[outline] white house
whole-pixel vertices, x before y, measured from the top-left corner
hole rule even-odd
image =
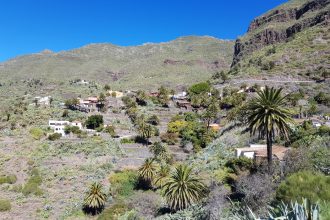
[[[38,104],[41,105],[50,105],[51,100],[52,98],[51,96],[47,96],[43,97],[38,96],[33,99],[36,100],[37,100]]]
[[[236,148],[236,157],[246,157],[252,159],[268,158],[267,157],[267,145],[255,144],[250,144],[250,146],[248,147],[240,148]],[[272,152],[275,157],[280,160],[284,160],[283,159],[286,153],[289,148],[283,147],[285,146],[274,145],[272,148]]]
[[[63,121],[53,120],[49,120],[49,124],[48,124],[50,128],[54,130],[55,133],[59,133],[63,136],[67,135],[65,133],[65,127],[68,126],[76,126],[80,128],[78,129],[82,129],[82,123],[78,121],[68,122],[70,121]]]
[[[173,95],[173,99],[185,99],[187,95],[187,92],[183,91],[183,92]]]

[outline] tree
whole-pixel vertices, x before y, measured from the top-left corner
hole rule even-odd
[[[146,144],[147,146],[149,142],[149,138],[153,135],[155,131],[154,126],[151,125],[147,123],[146,119],[144,115],[140,115],[142,116],[137,117],[136,121],[137,127],[138,132],[140,136],[144,141]]]
[[[286,99],[286,96],[282,97],[282,88],[278,89],[266,87],[264,91],[258,91],[258,97],[254,98],[248,105],[248,109],[247,113],[248,115],[247,120],[250,131],[253,135],[258,131],[260,137],[266,137],[267,147],[267,156],[269,171],[270,173],[272,170],[272,144],[276,134],[278,134],[288,138],[289,129],[289,123],[292,122],[290,110],[284,107]]]
[[[34,100],[35,107],[39,107],[39,101],[36,97]]]
[[[155,125],[159,125],[160,121],[159,117],[157,115],[153,115],[149,117],[147,121],[149,124]]]
[[[330,177],[319,173],[314,173],[310,171],[302,171],[293,174],[286,179],[286,180],[281,183],[277,190],[276,195],[277,199],[287,202],[291,200],[300,201],[304,198],[309,200],[314,203],[320,201],[330,202]]]
[[[210,92],[211,88],[210,84],[207,82],[200,82],[202,83],[198,83],[193,85],[188,89],[189,95],[193,96],[194,95],[198,95],[202,93],[205,93]]]
[[[228,74],[223,71],[221,71],[220,76],[224,84],[228,79]]]
[[[65,106],[70,109],[74,109],[75,106],[79,104],[79,100],[75,98],[71,99],[69,99],[65,101]]]
[[[154,180],[154,184],[157,188],[158,187],[162,188],[168,179],[168,178],[170,174],[170,166],[166,164],[162,164],[164,165],[161,165],[157,172],[155,177]]]
[[[163,86],[161,86],[158,90],[159,93],[158,98],[158,99],[162,106],[166,107],[168,106],[169,98],[169,94],[170,94],[168,90],[169,89],[167,89]]]
[[[107,84],[104,86],[104,90],[107,91],[111,89],[110,85]]]
[[[94,215],[100,213],[104,208],[107,198],[106,194],[103,192],[102,185],[99,183],[93,183],[91,186],[89,191],[84,199],[83,208],[86,213],[89,213]]]
[[[111,125],[107,125],[109,126],[106,126],[105,131],[106,132],[110,134],[112,138],[113,137],[116,137],[115,127]]]
[[[93,116],[89,116],[85,123],[87,128],[90,129],[95,129],[99,127],[103,124],[103,116],[101,115],[91,115]]]
[[[150,188],[152,187],[152,183],[156,174],[157,170],[157,166],[153,158],[147,158],[144,162],[142,166],[140,167],[138,171],[140,179],[140,183],[141,181],[143,184],[142,188]]]
[[[51,106],[54,100],[52,97],[49,97],[49,102],[50,106]]]
[[[106,97],[104,94],[105,93],[100,93],[98,98],[98,102],[99,102],[97,105],[99,109],[100,112],[100,109],[103,113],[104,112],[107,110],[103,107],[105,107]]]
[[[205,196],[206,196],[206,186],[202,183],[200,179],[192,173],[192,169],[186,165],[180,164],[170,176],[167,181],[162,188],[162,192],[170,208],[175,211],[184,209],[197,202]]]
[[[148,98],[145,92],[146,91],[139,90],[137,93],[136,98],[136,102],[140,105],[144,106],[147,105],[147,98]]]
[[[149,147],[150,151],[153,153],[154,157],[154,159],[160,162],[171,163],[172,157],[166,144],[159,142],[155,142],[154,144]]]
[[[219,105],[216,99],[212,99],[211,103],[207,108],[204,114],[203,115],[203,120],[206,122],[207,126],[207,131],[209,130],[209,126],[212,120],[214,120],[216,118],[219,111]]]
[[[100,93],[98,99],[98,100],[100,103],[104,103],[106,100],[106,95],[105,97],[104,93]]]
[[[68,117],[69,115],[69,111],[66,109],[65,109],[62,114],[62,117]]]

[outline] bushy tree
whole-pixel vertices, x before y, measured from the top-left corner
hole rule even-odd
[[[165,107],[168,106],[169,98],[169,94],[170,94],[168,89],[163,86],[161,86],[158,90],[159,93],[158,98],[159,101],[161,105]]]
[[[75,106],[79,104],[79,100],[75,98],[71,99],[69,99],[65,101],[65,106],[70,109],[74,109]]]
[[[211,88],[210,84],[207,82],[200,82],[202,83],[198,83],[193,85],[188,89],[189,95],[193,96],[194,95],[198,95],[202,93],[205,93],[210,92]]]
[[[91,115],[93,116],[89,116],[85,123],[85,124],[88,129],[95,129],[99,127],[103,124],[103,116],[101,115]]]
[[[330,177],[324,175],[320,173],[316,173],[309,171],[303,171],[292,174],[286,180],[281,183],[277,190],[276,195],[277,199],[287,202],[291,200],[300,201],[304,198],[308,199],[312,202],[315,203],[319,201],[323,201],[330,202]]]

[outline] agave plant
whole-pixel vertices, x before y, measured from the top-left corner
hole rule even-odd
[[[102,185],[99,183],[93,183],[90,188],[84,200],[83,208],[86,213],[92,214],[94,215],[100,213],[104,208],[107,198],[107,196],[103,191]]]
[[[205,196],[206,186],[202,183],[200,179],[195,176],[192,172],[192,168],[185,165],[179,165],[175,170],[170,176],[167,181],[162,188],[162,193],[166,200],[170,208],[175,211],[184,209],[197,202]]]
[[[320,220],[320,208],[319,204],[311,204],[307,199],[303,199],[303,201],[301,204],[297,202],[291,202],[290,204],[286,204],[282,201],[280,205],[275,207],[269,207],[268,217],[262,218],[258,217],[249,207],[240,207],[236,204],[232,203],[233,207],[232,211],[234,215],[234,219],[241,220],[259,220],[263,219],[276,220]]]
[[[278,212],[274,207],[270,207],[269,216],[270,219],[274,219],[303,220],[318,220],[320,217],[319,212],[320,214],[320,208],[318,204],[311,204],[309,200],[305,199],[304,198],[301,204],[296,201],[297,202],[292,202],[288,205],[286,204],[282,201],[281,205],[276,209],[280,210]]]

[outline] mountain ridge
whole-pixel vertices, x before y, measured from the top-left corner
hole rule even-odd
[[[234,41],[223,40],[212,37],[207,37],[190,36],[186,37],[181,37],[171,41],[164,43],[133,46],[118,46],[106,43],[89,44],[82,47],[70,50],[51,53],[49,51],[16,57],[1,64],[0,71],[3,80],[25,80],[32,77],[48,81],[63,82],[63,79],[70,80],[80,78],[96,82],[113,84],[114,86],[127,89],[132,88],[145,88],[146,85],[152,87],[158,86],[162,84],[185,85],[198,81],[206,80],[216,71],[228,70],[230,66],[233,49]]]

